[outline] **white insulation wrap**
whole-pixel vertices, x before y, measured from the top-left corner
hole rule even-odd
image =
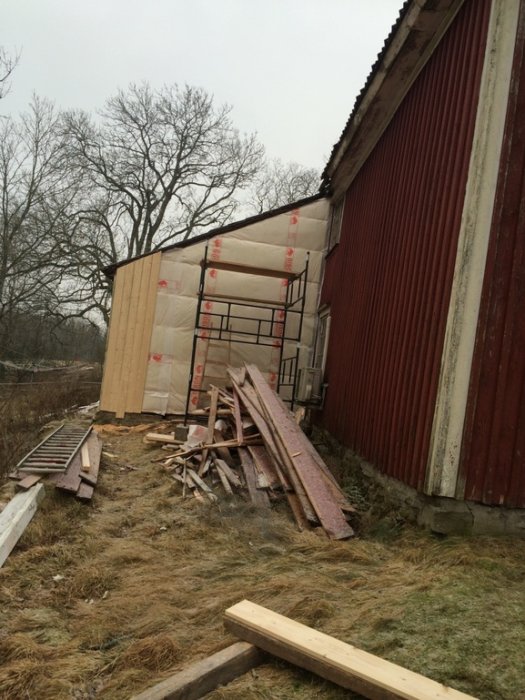
[[[186,403],[202,261],[208,244],[208,260],[255,266],[290,272],[301,272],[305,265],[306,253],[310,252],[306,302],[301,341],[300,367],[308,363],[313,337],[319,286],[324,257],[328,203],[327,199],[320,199],[299,208],[262,219],[253,223],[182,248],[175,248],[162,253],[153,326],[142,411],[163,414],[184,411]],[[197,380],[203,389],[212,384],[223,385],[227,382],[226,365],[237,366],[244,361],[256,363],[275,386],[279,364],[280,347],[269,347],[214,340],[198,340],[196,356]],[[205,294],[225,295],[230,299],[259,299],[263,302],[283,302],[287,283],[281,279],[208,268],[206,272]],[[223,302],[214,300],[203,302],[210,328],[218,323],[215,314],[226,310]],[[236,311],[250,318],[254,318],[254,309],[239,306]],[[295,351],[296,343],[285,343],[284,357]],[[292,330],[295,322],[289,313],[286,328]],[[192,395],[191,409],[197,408],[198,396]],[[244,321],[248,331],[252,321]]]

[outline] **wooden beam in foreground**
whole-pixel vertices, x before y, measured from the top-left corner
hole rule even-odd
[[[245,600],[225,611],[225,627],[236,635],[268,652],[315,673],[345,688],[350,689],[372,700],[475,700],[470,696],[450,688],[430,679],[373,655],[251,602]]]
[[[14,496],[0,514],[0,567],[1,567],[13,549],[37,510],[38,504],[44,498],[45,493],[43,484],[39,483],[29,489]]]
[[[213,655],[193,664],[186,669],[132,698],[132,700],[197,700],[213,690],[219,686],[227,683],[260,664],[264,659],[263,653],[255,647],[244,642],[239,642],[220,651]]]

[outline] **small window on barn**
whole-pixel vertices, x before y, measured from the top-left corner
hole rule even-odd
[[[330,214],[328,236],[328,253],[339,243],[343,216],[345,197],[342,196],[332,204],[330,211]]]
[[[329,307],[320,310],[318,318],[318,323],[313,366],[318,369],[324,374],[326,363],[329,337],[330,327],[330,311]]]

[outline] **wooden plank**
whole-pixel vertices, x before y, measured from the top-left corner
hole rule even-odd
[[[118,269],[123,276],[123,289],[121,306],[119,316],[119,331],[117,339],[116,354],[117,359],[113,379],[113,402],[116,418],[123,418],[125,414],[125,406],[122,397],[123,393],[125,394],[123,383],[128,370],[124,365],[123,359],[128,339],[127,330],[131,312],[131,306],[130,301],[133,285],[134,273],[133,262]]]
[[[361,694],[372,700],[475,700],[470,696],[452,689],[437,682],[371,654],[249,601],[245,600],[225,611],[225,627],[236,635],[268,652],[315,673],[345,688]]]
[[[253,459],[257,469],[267,482],[270,488],[275,489],[281,485],[278,476],[266,447],[262,446],[249,446],[248,449]]]
[[[253,392],[251,387],[246,386],[241,390],[237,384],[239,396],[252,418],[258,430],[261,435],[267,450],[273,460],[274,466],[282,486],[286,490],[291,490],[291,485],[279,467],[280,457],[272,434],[264,417],[254,402],[253,398],[250,394],[249,389]],[[233,379],[233,375],[230,371],[230,375]]]
[[[80,452],[77,452],[66,471],[62,473],[51,476],[50,479],[55,485],[59,489],[76,494],[80,486],[82,480],[81,475],[81,463]]]
[[[86,442],[81,447],[80,453],[81,459],[81,472],[89,472],[91,468],[91,464],[90,459],[89,452]]]
[[[218,402],[219,390],[217,386],[212,386],[211,389],[210,407],[210,411],[208,420],[207,433],[207,443],[211,443],[214,439],[215,425],[218,407]]]
[[[101,389],[100,406],[100,410],[105,411],[115,411],[115,401],[116,397],[115,386],[115,378],[120,358],[117,353],[118,344],[121,327],[121,316],[123,309],[122,303],[125,277],[124,268],[118,268],[115,274],[115,278],[113,284],[113,294],[108,333],[108,338],[103,370],[103,375]]]
[[[130,303],[131,309],[127,327],[127,342],[123,361],[127,367],[126,383],[122,391],[122,399],[125,412],[140,412],[142,407],[143,389],[140,385],[140,373],[141,365],[147,362],[147,357],[139,359],[143,333],[144,318],[147,310],[147,289],[149,281],[151,268],[153,263],[152,256],[147,256],[132,263],[134,278]]]
[[[215,464],[216,470],[223,487],[227,494],[233,495],[233,491],[229,482],[224,472],[221,467],[217,462],[222,460],[215,460]]]
[[[128,400],[129,390],[135,380],[135,369],[133,365],[133,350],[135,342],[138,342],[137,324],[140,311],[140,291],[142,278],[143,266],[143,259],[132,262],[127,266],[128,273],[131,277],[131,288],[129,292],[129,296],[124,302],[129,306],[127,320],[124,332],[124,345],[121,358],[119,392],[116,411],[116,417],[123,417],[129,409]]]
[[[295,472],[298,476],[311,503],[324,529],[332,539],[343,539],[353,536],[354,532],[347,522],[326,481],[320,473],[319,468],[308,448],[308,441],[281,400],[271,389],[258,368],[254,365],[247,365],[247,371],[262,402],[271,416],[276,433],[280,438],[282,443],[289,455],[297,455],[292,458]]]
[[[151,460],[154,462],[159,462],[164,461],[165,463],[172,462],[177,458],[185,458],[201,451],[208,450],[213,450],[222,448],[237,447],[240,446],[236,439],[230,440],[222,441],[204,445],[193,447],[176,453],[166,459],[165,456]],[[256,445],[261,444],[260,438],[256,437],[253,439],[245,440],[245,444]],[[167,447],[165,444],[162,449]]]
[[[219,388],[215,386],[211,386],[210,410],[207,428],[207,437],[206,441],[209,443],[213,442],[215,429],[214,428],[217,416],[218,404]],[[199,476],[203,476],[208,462],[209,449],[205,448],[202,453],[202,458],[200,467],[198,472]]]
[[[176,440],[172,434],[150,432],[145,435],[144,440],[146,442],[155,442],[169,444],[178,445],[185,444],[180,440]]]
[[[293,512],[297,517],[297,505],[299,505],[305,517],[300,517],[298,521],[304,527],[304,520],[314,525],[318,525],[319,521],[308,496],[295,470],[294,465],[278,432],[274,431],[273,435],[277,450],[280,457],[280,464],[291,484],[294,492],[297,497],[296,501],[290,503]],[[264,408],[263,409],[270,425],[271,425],[271,418]]]
[[[255,464],[250,454],[246,448],[239,448],[238,452],[241,459],[241,465],[245,478],[248,490],[252,503],[258,507],[265,508],[269,508],[270,506],[269,498],[267,493],[257,488],[257,476]]]
[[[211,488],[203,481],[193,469],[189,468],[187,470],[188,474],[196,485],[198,485],[205,493],[209,500],[213,502],[217,500],[217,496],[213,492]]]
[[[233,394],[234,404],[233,408],[235,423],[237,439],[241,445],[244,439],[243,430],[242,420],[240,406],[238,393],[235,387],[233,389]]]
[[[134,696],[131,700],[198,700],[219,686],[226,684],[260,664],[264,659],[264,653],[252,645],[244,642],[238,642],[204,659],[203,659],[138,695]]]
[[[145,365],[147,370],[148,354],[144,358],[141,353],[142,347],[144,324],[149,302],[148,294],[151,270],[153,263],[153,256],[149,255],[135,262],[135,275],[138,279],[138,284],[134,286],[132,301],[134,308],[133,316],[128,326],[128,331],[131,340],[128,344],[130,349],[128,383],[125,392],[125,412],[136,413],[141,411],[142,407],[144,388],[144,382],[141,371]]]
[[[149,271],[149,279],[142,278],[145,288],[144,300],[145,310],[141,326],[138,330],[138,333],[141,337],[140,347],[135,359],[136,361],[136,379],[133,392],[129,399],[130,411],[140,413],[143,407],[144,396],[148,367],[148,361],[154,324],[155,315],[157,304],[157,298],[159,277],[162,254],[158,252],[148,256],[151,260],[151,267]]]
[[[286,497],[295,520],[300,530],[308,529],[310,526],[296,494],[291,491],[291,485],[280,464],[281,459],[273,435],[270,431],[265,418],[261,412],[261,407],[253,388],[245,384],[241,390],[236,380],[237,374],[233,369],[228,371],[242,401],[252,418],[264,441],[266,449],[273,462],[273,466]]]
[[[215,429],[214,435],[216,446],[212,449],[219,454],[221,459],[225,461],[228,465],[233,466],[234,462],[233,457],[230,451],[228,446],[223,443],[227,442],[225,441],[221,432]],[[240,444],[238,442],[235,438],[232,446],[236,447]],[[222,438],[223,444],[220,444]]]
[[[231,484],[236,487],[241,487],[241,482],[238,476],[229,466],[225,461],[221,459],[216,457],[214,460],[215,464],[219,466]]]
[[[40,481],[43,476],[36,474],[30,474],[32,475],[25,476],[22,480],[17,483],[15,488],[18,490],[22,489],[26,490],[30,488]]]
[[[287,272],[283,270],[268,268],[263,268],[255,266],[224,261],[210,261],[207,266],[207,267],[215,269],[236,272],[246,274],[282,279],[293,280],[298,276],[297,273]]]
[[[45,494],[44,485],[40,483],[27,490],[16,494],[2,511],[0,514],[0,567],[1,567],[13,549],[37,510],[38,506]]]
[[[86,442],[90,460],[91,468],[89,473],[81,471],[80,475],[83,482],[86,482],[92,486],[96,485],[98,478],[102,448],[102,442],[96,433],[92,432]]]
[[[94,487],[86,483],[82,482],[79,487],[76,494],[77,498],[84,501],[88,501],[92,498],[94,491]]]

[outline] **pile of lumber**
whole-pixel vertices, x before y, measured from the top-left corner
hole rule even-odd
[[[252,502],[261,507],[269,507],[271,502],[284,494],[300,529],[322,526],[330,538],[343,539],[351,537],[354,533],[348,521],[354,511],[327,466],[296,422],[293,415],[269,385],[256,365],[246,365],[240,369],[229,369],[231,389],[211,387],[207,427],[192,425],[185,441],[178,440],[172,435],[153,433],[146,435],[145,442],[162,444],[162,450],[171,452],[169,456],[158,458],[173,479],[181,483],[183,495],[191,493],[196,499],[215,501],[220,490],[230,495],[236,491],[247,491]]]
[[[74,456],[67,468],[59,473],[44,474],[36,470],[32,474],[30,469],[26,468],[22,471],[16,470],[10,473],[9,477],[17,482],[16,488],[20,490],[27,490],[40,481],[45,479],[46,483],[50,483],[60,490],[73,495],[81,501],[91,501],[98,478],[102,448],[102,443],[95,432],[91,431]]]

